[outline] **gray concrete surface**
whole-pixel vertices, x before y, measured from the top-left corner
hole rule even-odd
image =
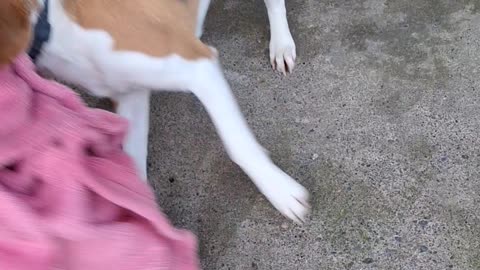
[[[249,122],[260,140],[271,152],[275,161],[307,187],[312,193],[313,213],[305,227],[295,226],[279,215],[255,189],[246,176],[228,158],[205,111],[196,99],[187,94],[157,94],[153,101],[149,171],[161,206],[176,225],[194,231],[199,237],[201,259],[204,269],[455,269],[480,269],[480,82],[480,0],[288,0],[289,19],[298,50],[298,66],[293,74],[285,78],[272,72],[267,59],[269,34],[265,9],[261,0],[216,0],[208,17],[204,40],[219,49],[227,77]]]

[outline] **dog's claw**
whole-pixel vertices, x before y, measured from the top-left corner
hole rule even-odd
[[[295,66],[295,60],[294,58],[289,56],[285,56],[285,62],[288,69],[288,72],[292,73],[293,70]]]
[[[278,55],[276,59],[275,58],[276,66],[277,70],[285,75],[286,75],[286,67],[285,62],[282,55],[282,57],[278,57]]]

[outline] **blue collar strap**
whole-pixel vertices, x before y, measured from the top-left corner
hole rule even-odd
[[[42,11],[39,15],[37,22],[34,29],[34,35],[32,44],[28,53],[34,62],[38,56],[41,52],[44,43],[48,41],[50,37],[51,33],[51,26],[48,20],[48,13],[49,5],[48,0],[44,0],[44,6]]]

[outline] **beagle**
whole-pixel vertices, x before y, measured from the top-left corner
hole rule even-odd
[[[3,24],[13,25],[19,21],[30,21],[34,38],[30,45],[30,54],[39,69],[49,71],[58,79],[86,89],[93,95],[110,98],[117,104],[116,112],[128,120],[131,126],[124,145],[126,151],[130,154],[145,177],[149,124],[149,105],[151,91],[190,91],[202,102],[210,116],[231,158],[250,177],[257,187],[282,214],[296,222],[302,223],[309,211],[307,190],[275,165],[253,135],[246,122],[223,74],[216,50],[199,40],[210,0],[2,0]],[[271,41],[270,45],[272,65],[283,73],[294,68],[295,46],[288,27],[284,0],[265,0],[271,25]],[[12,28],[10,32],[0,33],[5,36],[11,34]],[[0,61],[4,60],[0,51]]]

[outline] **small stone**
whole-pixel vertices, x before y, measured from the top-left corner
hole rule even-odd
[[[312,160],[315,160],[319,158],[319,155],[315,153],[315,154],[312,155]]]
[[[287,223],[283,223],[282,225],[281,223],[281,228],[285,230],[289,228],[287,227],[289,227]]]
[[[371,258],[367,258],[362,261],[362,262],[366,264],[370,264],[373,263],[374,260]]]
[[[465,154],[461,156],[463,159],[468,159],[469,157],[469,156]]]
[[[428,247],[427,247],[424,245],[423,245],[419,247],[420,252],[423,253],[428,251]]]
[[[426,220],[421,220],[419,223],[419,225],[423,228],[425,228],[428,224],[429,222]]]

